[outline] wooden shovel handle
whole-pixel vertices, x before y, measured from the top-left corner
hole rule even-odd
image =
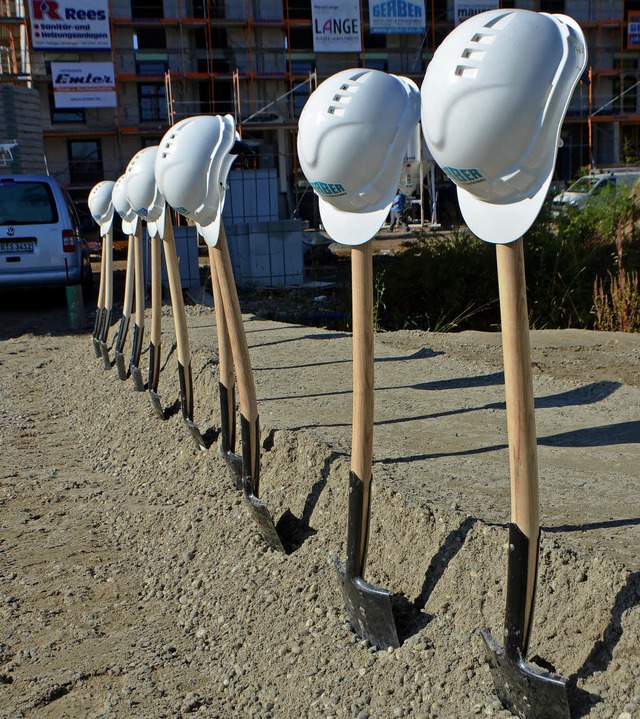
[[[104,265],[104,310],[111,311],[113,303],[113,234],[111,230],[103,237],[103,249],[102,254]]]
[[[145,296],[144,270],[142,238],[140,231],[140,224],[139,222],[135,233],[132,237],[134,246],[134,277],[135,299],[135,324],[140,328],[144,328]]]
[[[111,241],[112,232],[110,229],[101,239],[101,251],[100,274],[100,281],[97,302],[97,309],[100,311],[104,309],[105,280],[106,260],[105,248],[112,245],[112,239]]]
[[[123,306],[123,317],[128,318],[131,314],[133,303],[134,276],[135,272],[134,267],[134,242],[133,235],[129,235],[126,270]]]
[[[255,388],[248,347],[235,283],[228,248],[225,229],[221,223],[219,240],[212,253],[230,340],[238,387],[240,410],[241,414],[248,423],[252,434],[250,438],[251,462],[250,472],[252,477],[256,477],[257,448],[259,439],[256,435],[258,428],[258,412]]]
[[[528,626],[532,611],[537,570],[539,527],[539,502],[537,448],[531,368],[529,325],[527,306],[523,243],[522,238],[512,243],[496,245],[502,331],[511,486],[511,520],[529,540],[525,619],[525,626]]]
[[[374,341],[373,318],[373,278],[371,241],[351,249],[352,277],[353,365],[353,408],[352,431],[351,470],[363,484],[362,505],[362,534],[360,544],[360,567],[364,566],[368,540],[370,496],[372,465],[374,409]]]
[[[163,242],[169,287],[173,309],[174,323],[176,335],[177,353],[179,363],[186,369],[190,367],[190,353],[185,308],[174,236],[171,215],[167,208],[165,215],[165,228]]]
[[[161,256],[162,249],[161,240],[157,235],[150,238],[150,259],[151,281],[151,322],[150,341],[154,346],[159,347],[161,340],[162,287]]]
[[[225,315],[224,307],[217,270],[216,269],[214,248],[208,245],[209,260],[217,330],[219,361],[219,367],[220,381],[228,390],[234,385],[234,375],[233,358],[228,327]]]

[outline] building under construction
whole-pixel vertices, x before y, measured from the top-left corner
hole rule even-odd
[[[144,146],[157,144],[170,125],[183,117],[205,113],[231,113],[245,141],[255,149],[250,168],[264,178],[254,185],[262,198],[267,187],[268,215],[280,219],[302,217],[315,221],[313,197],[298,167],[295,148],[297,120],[307,98],[318,82],[346,67],[369,67],[407,76],[420,85],[431,55],[459,19],[478,6],[477,1],[432,0],[380,2],[376,0],[347,0],[334,4],[333,30],[349,34],[348,43],[321,44],[317,12],[328,4],[307,0],[119,0],[85,1],[0,0],[0,55],[3,110],[0,119],[0,172],[22,172],[37,169],[51,173],[82,204],[97,180],[118,178],[133,155]],[[558,180],[570,180],[583,166],[633,163],[640,158],[638,97],[640,44],[640,1],[586,0],[558,1],[522,0],[480,4],[569,14],[581,23],[589,44],[590,74],[577,88],[564,124],[556,172]],[[62,10],[83,22],[83,29],[97,22],[102,40],[96,44],[92,38],[78,47],[57,47],[44,27],[53,18],[62,18],[53,28],[64,28]],[[422,21],[403,27],[380,24],[379,15],[397,14],[402,5]],[[96,73],[103,73],[105,82],[89,101],[78,100],[76,89],[86,90],[86,82],[101,81]],[[247,197],[242,212],[256,202]],[[111,67],[111,86],[105,81]]]

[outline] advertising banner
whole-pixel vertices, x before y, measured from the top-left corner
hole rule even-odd
[[[454,23],[456,26],[473,16],[486,11],[499,8],[499,0],[455,0],[454,7]]]
[[[63,51],[67,50],[82,51],[111,50],[111,45],[109,23],[108,0],[29,0],[32,49],[39,51]]]
[[[420,34],[424,33],[426,28],[424,0],[369,0],[369,20],[371,33],[401,33],[406,34],[413,33]]]
[[[51,62],[51,68],[55,105],[57,109],[103,107],[116,107],[116,102],[114,64],[109,62],[86,62],[82,63],[62,62]]]
[[[640,12],[636,11],[632,11],[628,13],[628,37],[627,46],[630,48],[640,48]]]
[[[359,0],[334,0],[329,2],[321,0],[312,0],[313,43],[315,52],[359,52],[361,48],[361,30]]]

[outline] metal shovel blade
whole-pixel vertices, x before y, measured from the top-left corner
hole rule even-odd
[[[528,662],[518,650],[516,658],[508,657],[505,651],[494,639],[487,628],[480,631],[484,640],[489,664],[497,696],[505,708],[523,719],[571,719],[566,683],[565,679],[555,674],[542,669]]]
[[[248,504],[259,529],[260,533],[267,545],[275,549],[284,553],[285,550],[274,524],[273,520],[265,502],[261,501],[253,492],[250,478],[245,478],[244,487],[244,497]]]
[[[145,385],[139,365],[141,355],[143,338],[143,328],[136,322],[133,328],[132,349],[129,367],[135,391],[141,392],[145,391]]]
[[[194,421],[187,417],[183,417],[184,420],[194,440],[200,449],[205,450],[207,449],[207,445],[198,427],[194,422]]]
[[[231,477],[234,484],[237,489],[243,489],[242,468],[242,458],[238,455],[230,451],[226,451],[221,448],[220,453],[227,465]]]
[[[101,340],[99,343],[101,356],[103,360],[103,365],[105,370],[111,370],[112,366],[111,360],[109,355],[109,351],[107,343]]]
[[[242,457],[235,453],[236,434],[235,429],[235,394],[233,386],[229,389],[220,381],[219,386],[221,421],[221,434],[220,453],[226,463],[233,482],[237,489],[243,490]]]
[[[127,337],[129,325],[129,317],[123,315],[121,319],[115,346],[115,363],[119,379],[125,381],[128,376],[124,355],[122,351]]]
[[[157,391],[159,382],[160,366],[160,345],[151,341],[149,345],[149,371],[148,388],[154,409],[159,418],[163,420],[166,418],[165,411]]]
[[[154,390],[150,390],[149,393],[154,409],[156,413],[160,419],[165,420],[166,418],[165,411],[162,403],[158,394]]]
[[[132,379],[135,391],[140,392],[145,391],[145,384],[142,375],[142,371],[138,366],[131,364],[130,369]]]
[[[260,533],[267,544],[274,549],[284,553],[285,550],[270,513],[265,502],[258,499],[259,473],[260,447],[258,442],[252,442],[251,423],[240,413],[242,456],[243,493],[259,529]],[[254,438],[259,437],[259,421],[257,417],[254,421]]]
[[[99,339],[99,343],[100,353],[102,357],[105,370],[110,370],[112,366],[107,343],[107,338],[111,321],[111,311],[104,308],[103,312],[101,333]]]
[[[356,633],[379,649],[396,648],[400,646],[389,592],[365,581],[363,577],[364,563],[362,542],[364,523],[368,521],[368,508],[365,513],[364,485],[354,472],[350,472],[349,487],[348,527],[346,568],[337,557],[335,562],[349,622]]]
[[[115,363],[117,370],[118,376],[120,380],[125,381],[128,376],[127,370],[125,362],[124,353],[116,351],[115,354]]]
[[[361,576],[349,576],[339,558],[335,558],[335,565],[340,581],[342,593],[350,625],[361,638],[369,641],[371,645],[379,649],[398,648],[400,644],[397,634],[389,592],[366,582]]]
[[[198,427],[193,420],[193,393],[192,388],[191,365],[184,366],[179,360],[178,365],[178,369],[180,392],[180,402],[183,419],[197,445],[202,449],[207,450],[207,445]]]

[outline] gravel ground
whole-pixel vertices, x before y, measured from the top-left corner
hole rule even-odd
[[[96,717],[248,717],[270,719],[510,717],[496,699],[479,629],[486,626],[499,638],[503,620],[509,502],[508,457],[499,335],[469,332],[451,336],[405,331],[376,337],[376,414],[373,498],[367,580],[392,592],[401,647],[378,652],[354,634],[346,618],[333,559],[345,556],[351,410],[350,335],[245,316],[261,416],[261,491],[288,550],[286,555],[266,547],[216,448],[219,433],[217,355],[213,311],[205,305],[188,306],[198,425],[213,442],[207,451],[198,450],[174,405],[179,393],[170,307],[163,309],[163,367],[159,391],[170,412],[165,422],[156,418],[149,398],[104,369],[91,348],[91,315],[85,331],[70,333],[63,305],[34,303],[0,308],[0,617],[0,718]],[[640,439],[640,336],[566,330],[532,333],[543,531],[537,601],[530,650],[567,678],[573,717],[632,719],[640,716],[640,534],[638,462]]]

